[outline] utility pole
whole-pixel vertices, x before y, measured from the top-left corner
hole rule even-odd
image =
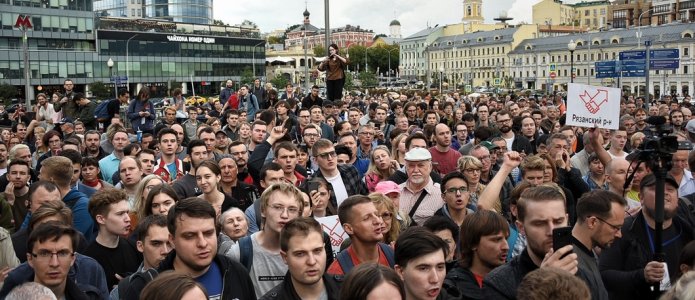
[[[28,110],[31,104],[30,99],[33,98],[33,91],[30,84],[30,70],[28,48],[28,40],[27,31],[34,28],[31,22],[31,17],[28,15],[19,15],[14,26],[22,32],[22,48],[24,69],[25,89],[25,105]]]
[[[646,40],[644,43],[646,47],[646,51],[645,53],[646,57],[645,70],[645,76],[646,102],[645,100],[647,111],[649,110],[650,102],[650,93],[649,89],[650,85],[650,56],[651,40]]]

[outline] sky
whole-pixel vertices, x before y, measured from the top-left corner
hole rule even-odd
[[[401,35],[406,37],[430,26],[460,23],[463,16],[463,0],[436,0],[432,1],[412,0],[345,0],[339,1],[331,0],[329,5],[330,11],[330,26],[334,28],[341,27],[347,24],[373,30],[377,34],[389,34],[389,24],[395,17],[401,24]],[[306,4],[311,14],[310,18],[312,25],[321,28],[325,28],[324,9],[324,0],[261,0],[240,2],[229,0],[213,0],[214,19],[219,19],[230,25],[239,24],[246,19],[256,23],[263,34],[278,29],[285,29],[292,25],[301,23],[303,19],[303,14]],[[541,0],[483,0],[483,12],[486,22],[493,23],[493,19],[503,13],[514,18],[509,24],[516,24],[520,22],[531,23],[532,13],[532,5]],[[569,0],[570,3],[580,0]]]

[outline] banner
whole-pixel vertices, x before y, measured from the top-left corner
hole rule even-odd
[[[620,102],[621,92],[619,88],[613,88],[570,83],[568,89],[567,100],[566,125],[594,128],[596,124],[599,128],[612,129],[618,129],[620,116]]]

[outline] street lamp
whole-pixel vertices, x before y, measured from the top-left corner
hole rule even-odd
[[[110,76],[114,83],[114,91],[115,99],[118,99],[117,83],[119,81],[115,79],[113,77],[113,72],[114,60],[113,62],[112,58],[109,58],[107,62],[107,65],[110,71]]]
[[[571,70],[570,71],[571,81],[569,82],[573,83],[574,75],[574,71],[573,67],[574,59],[573,54],[577,46],[576,43],[572,40],[571,39],[567,46],[570,52]]]
[[[641,39],[642,35],[641,28],[641,23],[642,17],[644,14],[653,10],[653,8],[652,8],[641,13],[638,18],[638,30],[636,33],[636,35],[638,42],[637,48],[640,49],[641,45]],[[651,18],[650,20],[650,26],[651,24]]]
[[[443,66],[439,68],[440,75],[439,80],[440,86],[440,88],[439,91],[441,95],[443,92],[442,86],[443,80],[444,67]]]
[[[252,51],[252,69],[253,77],[254,81],[256,77],[255,68],[255,52],[256,47],[260,46],[260,45],[265,43],[266,41],[264,40],[253,46]],[[305,62],[306,64],[306,59]]]
[[[140,34],[135,34],[129,38],[126,43],[126,87],[129,92],[130,92],[129,79],[129,67],[130,69],[129,62],[129,44],[131,40],[139,35]]]
[[[390,82],[391,72],[391,63],[390,56],[392,51],[399,50],[399,48],[394,48],[392,49],[387,51],[388,53],[388,73],[387,71],[388,77],[387,86],[391,86]]]

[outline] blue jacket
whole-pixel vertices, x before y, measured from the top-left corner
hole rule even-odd
[[[72,210],[74,227],[82,233],[89,242],[95,241],[96,236],[96,231],[93,220],[88,210],[89,198],[83,193],[72,189],[63,197],[63,202]]]
[[[128,119],[131,121],[132,127],[136,132],[139,129],[143,131],[152,131],[154,127],[154,120],[156,119],[156,115],[153,104],[148,101],[144,102],[138,99],[130,102],[127,112]],[[149,116],[144,118],[146,123],[142,124],[142,118],[138,113],[143,111],[147,111],[151,114]]]
[[[84,292],[94,292],[98,293],[101,299],[108,299],[109,294],[103,268],[99,264],[96,260],[82,254],[76,253],[75,262],[68,272],[68,280],[74,281],[79,289]],[[30,282],[34,280],[34,271],[26,261],[13,269],[8,275],[0,292],[0,299],[4,299],[13,288],[26,282]]]
[[[240,100],[239,109],[245,109],[247,113],[247,121],[251,123],[252,122],[254,121],[255,117],[255,113],[260,109],[258,101],[255,95],[249,92],[246,97],[241,98]]]

